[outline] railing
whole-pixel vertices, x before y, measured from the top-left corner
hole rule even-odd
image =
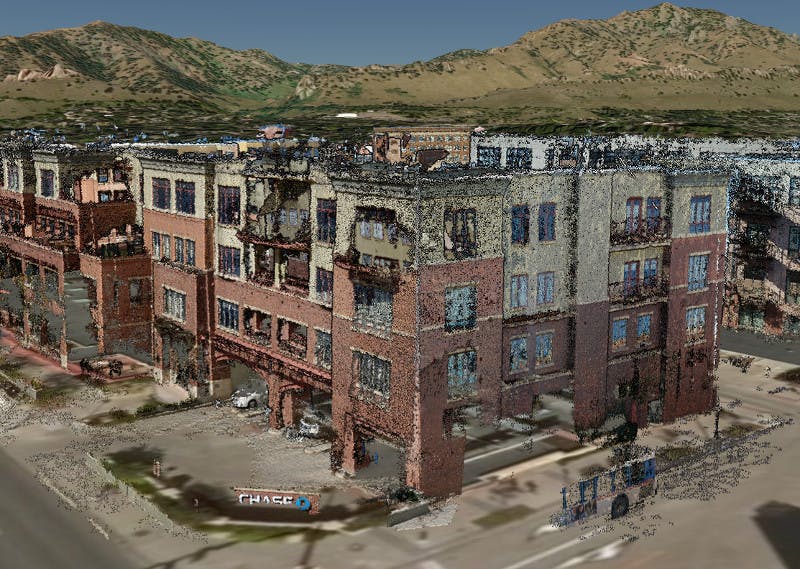
[[[610,238],[612,245],[620,245],[644,243],[648,243],[668,240],[671,233],[671,220],[667,217],[650,217],[642,219],[619,221],[612,221],[611,226]]]
[[[306,343],[302,343],[298,341],[286,340],[281,340],[278,344],[279,349],[298,358],[303,359],[306,357],[307,351],[307,347]]]
[[[23,223],[9,222],[4,222],[0,227],[3,233],[14,235],[21,237],[24,237],[24,230],[25,226]]]
[[[271,342],[271,333],[257,330],[254,330],[245,328],[244,337],[246,340],[258,345],[265,346],[269,346]]]
[[[666,296],[668,291],[669,284],[667,276],[647,278],[642,280],[611,283],[609,286],[609,297],[612,302],[619,302],[630,303],[639,302],[645,300],[655,300]]]

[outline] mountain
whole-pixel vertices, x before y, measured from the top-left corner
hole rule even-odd
[[[176,38],[160,33],[102,22],[19,37],[0,37],[0,77],[19,76],[22,70],[33,70],[32,80],[0,82],[0,120],[15,126],[69,126],[82,120],[95,121],[100,130],[105,114],[134,128],[159,125],[172,130],[191,130],[188,120],[211,129],[253,127],[258,120],[281,119],[298,121],[324,118],[341,111],[354,111],[377,122],[425,120],[517,125],[620,121],[628,125],[682,124],[698,131],[719,121],[748,122],[757,127],[795,128],[799,121],[800,42],[797,37],[712,10],[685,8],[666,3],[648,9],[622,13],[607,20],[564,20],[526,34],[508,46],[486,50],[462,49],[428,60],[402,65],[347,66],[291,64],[259,49],[237,51],[195,38]],[[44,82],[37,73],[57,67],[71,73],[58,73]]]

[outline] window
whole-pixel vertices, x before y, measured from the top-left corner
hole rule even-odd
[[[143,296],[143,281],[139,279],[133,279],[129,281],[129,302],[133,305],[137,305],[141,303]]]
[[[266,346],[270,344],[271,334],[271,315],[254,309],[245,307],[243,310],[243,322],[244,334],[247,340],[257,344]]]
[[[554,293],[554,272],[545,272],[537,274],[537,304],[549,304],[553,303]]]
[[[171,196],[170,194],[171,188],[169,180],[161,178],[152,178],[152,193],[153,207],[157,209],[167,210],[170,208],[171,200]]]
[[[239,225],[240,221],[240,191],[239,187],[227,186],[218,186],[218,223],[225,225]]]
[[[360,236],[364,238],[371,238],[371,223],[365,219],[360,220]]]
[[[160,234],[154,231],[152,234],[152,242],[153,256],[157,259],[161,259],[161,238]]]
[[[785,301],[787,304],[796,305],[800,304],[800,272],[796,271],[787,271]]]
[[[688,278],[688,290],[693,291],[703,289],[707,287],[707,278],[709,255],[692,255],[689,257]]]
[[[521,371],[527,369],[527,337],[513,338],[510,343],[510,372]]]
[[[764,326],[764,311],[750,306],[743,305],[739,307],[738,316],[738,327],[763,332]]]
[[[327,369],[331,369],[332,359],[332,350],[331,335],[330,333],[317,330],[316,333],[315,358],[315,363],[320,367]]]
[[[800,256],[800,226],[793,226],[789,228],[789,235],[787,248],[787,252],[790,257],[796,257]]]
[[[184,239],[185,257],[185,264],[189,266],[195,266],[195,242],[192,240]]]
[[[321,268],[317,268],[316,281],[316,289],[317,299],[327,304],[332,303],[333,277],[333,272]]]
[[[526,205],[518,205],[512,207],[512,243],[519,244],[527,244],[529,241],[529,216],[530,218],[529,207]]]
[[[289,210],[289,225],[293,226],[297,226],[298,224],[298,213],[297,209],[293,208]]]
[[[477,288],[473,285],[456,287],[446,289],[445,294],[445,331],[461,330],[474,328],[476,324],[477,302]]]
[[[749,245],[762,248],[767,247],[769,239],[770,227],[765,224],[751,222],[747,224],[745,233],[746,239]]]
[[[538,219],[539,225],[539,241],[555,241],[555,216],[556,204],[552,203],[540,204],[539,211],[539,215]]]
[[[448,381],[448,399],[455,399],[470,395],[475,392],[477,383],[477,354],[475,350],[468,350],[448,355],[447,375]]]
[[[646,229],[650,232],[656,232],[662,229],[661,224],[662,217],[661,212],[661,198],[647,198],[646,221]]]
[[[447,259],[459,259],[477,256],[477,214],[475,208],[450,210],[449,208],[444,211],[444,254]]]
[[[636,294],[638,290],[639,268],[639,261],[632,261],[624,263],[623,283],[624,287],[623,290],[624,296],[630,296]]]
[[[384,224],[380,221],[373,221],[372,235],[374,239],[381,240],[384,238]]]
[[[238,331],[239,325],[239,305],[222,299],[218,299],[218,326],[233,331]]]
[[[687,309],[686,316],[686,322],[687,334],[691,340],[700,340],[704,338],[705,320],[706,307],[696,307]]]
[[[362,352],[354,351],[354,365],[356,368],[356,375],[360,387],[377,392],[385,396],[389,396],[391,371],[391,363],[381,358]]]
[[[287,212],[286,208],[280,208],[278,215],[279,223],[279,224],[284,225],[287,223]]]
[[[552,351],[553,339],[553,332],[538,333],[535,338],[536,350],[536,366],[546,366],[553,363]]]
[[[491,168],[500,168],[500,158],[501,152],[499,147],[489,147],[479,146],[477,149],[477,163],[478,167]]]
[[[102,168],[97,170],[97,179],[98,183],[107,183],[109,180],[109,176],[108,169],[106,168]]]
[[[510,303],[512,309],[517,308],[526,307],[528,304],[528,275],[516,275],[511,277],[511,288]]]
[[[626,203],[626,233],[634,233],[638,231],[640,227],[642,208],[642,198],[629,198]]]
[[[612,321],[612,349],[619,349],[625,347],[627,340],[627,326],[628,318],[623,318]]]
[[[643,267],[643,283],[645,287],[655,287],[658,283],[658,260],[656,257],[651,259],[645,259]]]
[[[218,246],[219,260],[218,266],[221,273],[227,275],[240,277],[240,249],[231,247],[222,246]]]
[[[164,287],[164,314],[173,318],[183,321],[186,319],[186,295]]]
[[[45,197],[52,197],[54,194],[54,174],[53,170],[41,170],[41,195]]]
[[[162,258],[171,259],[171,240],[170,236],[166,234],[162,234],[161,238]]]
[[[101,191],[103,192],[98,192],[99,200],[99,201],[103,203],[112,201],[112,197],[113,193],[108,191]]]
[[[195,214],[195,183],[178,180],[175,184],[176,193],[176,211],[187,214]]]
[[[19,189],[19,172],[18,168],[16,164],[7,164],[8,183],[9,189],[15,191]]]
[[[116,182],[125,182],[126,180],[126,175],[125,171],[121,168],[113,168],[112,173],[113,171],[113,181]]]
[[[689,233],[693,234],[710,232],[710,216],[711,196],[693,196],[690,202],[690,216]]]
[[[515,169],[529,170],[532,166],[532,148],[513,147],[507,149],[506,168]]]
[[[180,263],[184,263],[185,256],[184,251],[184,239],[179,237],[174,237],[175,245],[175,261]]]
[[[355,306],[355,314],[354,323],[363,328],[373,329],[380,332],[387,332],[391,329],[393,316],[393,297],[392,292],[372,286],[357,284],[354,286]]]
[[[641,344],[648,343],[650,340],[651,318],[651,314],[645,314],[637,316],[637,341]]]
[[[790,181],[788,199],[788,205],[793,206],[800,206],[800,178],[796,177],[791,177]]]
[[[299,220],[301,225],[302,225],[308,222],[309,216],[309,211],[306,209],[300,209],[298,210],[299,214]]]
[[[334,243],[336,235],[336,204],[335,200],[317,199],[317,209],[318,241],[325,243]]]

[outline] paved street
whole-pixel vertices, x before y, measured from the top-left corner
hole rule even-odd
[[[797,527],[800,510],[800,489],[794,474],[800,459],[796,424],[777,429],[757,441],[683,472],[658,476],[662,490],[652,504],[618,522],[596,519],[561,531],[549,528],[549,516],[560,508],[560,486],[578,479],[587,467],[607,466],[609,452],[586,449],[564,461],[564,452],[551,452],[545,431],[533,433],[531,449],[519,446],[525,439],[524,433],[494,435],[477,427],[467,433],[475,439],[489,438],[482,447],[474,439],[465,464],[465,477],[476,481],[452,502],[456,513],[438,527],[402,531],[377,526],[353,532],[332,531],[250,543],[232,541],[221,534],[204,541],[170,535],[142,521],[142,512],[122,502],[114,512],[80,514],[59,508],[56,499],[29,473],[0,455],[3,496],[10,495],[0,511],[0,559],[15,559],[14,567],[72,567],[55,554],[66,551],[76,561],[91,553],[90,563],[75,561],[80,567],[135,567],[116,560],[112,544],[123,540],[144,569],[246,569],[266,566],[290,569],[551,569],[581,566],[593,568],[760,567],[795,569],[793,536],[785,528]],[[204,463],[193,446],[206,449],[202,456],[221,455],[220,437],[257,437],[231,412],[203,409],[126,425],[127,439],[119,429],[104,428],[111,445],[131,445],[129,439],[160,441],[183,471],[230,479],[228,470],[251,453],[225,450],[226,462]],[[772,378],[790,365],[756,359],[747,374],[730,365],[724,352],[720,372],[720,400],[729,414],[725,422],[753,422],[768,415],[799,416],[800,396],[790,385]],[[87,431],[81,427],[71,434],[69,419],[58,412],[17,429],[9,450],[27,457],[44,448],[53,450]],[[714,419],[710,414],[641,432],[641,442],[652,447],[675,438],[711,437]],[[108,525],[111,543],[94,533],[86,517],[98,514]],[[95,495],[96,489],[73,484],[64,488],[74,497]],[[271,455],[258,452],[257,471],[274,470]],[[389,449],[381,449],[381,461],[372,467],[383,469],[391,464]],[[19,544],[41,543],[47,535],[46,547],[28,547]],[[502,468],[488,477],[482,474],[494,466]],[[91,499],[82,501],[92,508],[98,504]],[[272,444],[267,436],[259,445]]]
[[[0,450],[0,552],[0,567],[26,569],[124,569],[138,567],[127,559],[129,553],[109,542],[93,529],[87,517],[75,511],[66,509],[57,496],[50,492],[4,452]]]
[[[767,339],[763,336],[743,330],[737,331],[722,328],[720,332],[720,343],[721,349],[753,355],[764,358],[800,365],[800,342],[777,339]]]

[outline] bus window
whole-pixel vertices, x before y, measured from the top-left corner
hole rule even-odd
[[[651,479],[655,478],[655,458],[651,458],[644,462],[645,468],[645,479]]]
[[[629,485],[638,485],[642,483],[646,479],[645,474],[645,465],[641,462],[636,462],[631,465],[630,470],[630,481]]]

